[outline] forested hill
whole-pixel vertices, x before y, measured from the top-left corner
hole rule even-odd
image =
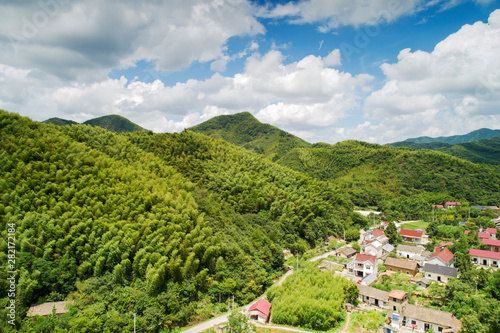
[[[261,294],[283,267],[282,246],[299,253],[331,234],[339,234],[354,218],[350,201],[330,185],[273,163],[262,157],[223,141],[188,131],[176,134],[155,134],[148,132],[117,134],[95,127],[81,125],[61,126],[40,123],[0,110],[0,183],[1,263],[7,263],[7,231],[15,228],[17,285],[16,302],[17,326],[22,332],[87,331],[132,331],[133,313],[137,313],[138,327],[180,327],[192,322],[207,320],[219,308],[218,301],[234,294],[237,304],[245,304]],[[57,320],[39,318],[33,322],[24,316],[30,304],[74,299],[75,309]],[[5,268],[0,271],[1,317],[6,318],[8,276]]]
[[[467,201],[473,204],[500,205],[500,168],[496,166],[478,165],[443,153],[426,150],[415,150],[404,148],[395,148],[354,141],[345,141],[328,147],[307,149],[294,149],[280,159],[277,163],[311,175],[318,179],[331,181],[341,188],[350,198],[354,204],[362,207],[371,206],[385,212],[388,217],[422,218],[432,204],[448,201]]]
[[[440,142],[420,143],[415,143],[407,141],[391,144],[395,147],[407,147],[417,149],[429,149],[439,151],[454,156],[476,163],[480,163],[496,165],[500,165],[500,137],[496,137],[491,139],[486,139],[450,145],[450,144]]]
[[[239,114],[217,116],[203,123],[189,129],[215,138],[219,138],[242,147],[256,153],[270,157],[276,160],[290,150],[294,148],[304,148],[312,146],[305,141],[289,133],[271,125],[259,122],[253,115],[248,112],[237,113]]]
[[[464,135],[457,135],[453,136],[432,138],[427,136],[415,138],[411,138],[404,141],[394,143],[388,145],[392,146],[401,146],[408,143],[428,143],[437,142],[451,144],[449,145],[464,143],[472,141],[495,138],[500,136],[500,130],[493,130],[484,128],[482,129],[476,130]]]
[[[119,115],[108,115],[85,121],[83,124],[100,127],[112,132],[118,133],[122,133],[140,131],[145,131],[145,129],[136,124],[132,122],[126,118]],[[76,122],[59,118],[51,118],[42,122],[44,123],[57,125],[59,126],[72,125],[79,124]]]

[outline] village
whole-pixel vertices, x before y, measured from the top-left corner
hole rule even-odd
[[[323,244],[323,252],[317,253],[307,261],[317,262],[320,271],[341,276],[353,281],[358,289],[358,304],[344,304],[348,319],[344,329],[339,332],[348,332],[347,327],[350,314],[357,312],[377,311],[384,315],[383,325],[378,326],[377,332],[391,333],[396,332],[430,332],[459,333],[462,326],[461,321],[451,313],[416,304],[414,296],[425,295],[431,285],[446,285],[452,279],[460,279],[459,270],[455,267],[456,255],[449,249],[455,241],[442,242],[430,250],[431,241],[425,229],[428,223],[420,221],[392,222],[403,242],[393,246],[386,234],[386,228],[392,223],[384,221],[366,230],[361,230],[359,239],[349,244],[342,236],[337,238],[333,236],[328,237]],[[477,269],[492,271],[500,269],[500,238],[499,233],[500,219],[494,221],[496,227],[490,227],[476,231],[465,230],[463,235],[477,236],[481,243],[481,249],[469,248],[470,263]],[[299,329],[272,325],[272,305],[264,296],[253,303],[245,306],[239,311],[246,315],[250,323],[261,328],[273,328],[284,331],[307,332]],[[28,312],[27,317],[48,316],[54,312],[58,317],[67,312],[72,301],[39,304],[32,306]],[[188,329],[186,333],[206,332],[227,333],[229,313]],[[389,291],[372,287],[383,280],[388,281],[397,276],[403,276],[408,283],[408,291],[395,288]],[[454,208],[460,202],[448,202],[443,205],[435,205],[433,209],[448,210]],[[280,285],[289,275],[294,273],[294,266],[289,266],[289,271],[275,284]],[[284,249],[285,259],[295,260],[295,256]],[[357,211],[366,215],[378,212]],[[487,207],[499,212],[498,207]],[[466,227],[466,222],[460,222],[461,226]],[[475,206],[476,209],[486,209],[481,206]]]

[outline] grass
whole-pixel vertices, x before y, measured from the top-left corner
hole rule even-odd
[[[413,222],[409,223],[406,223],[401,226],[401,228],[406,229],[416,230],[417,229],[426,229],[429,224],[428,222]]]
[[[365,313],[361,313],[355,312],[352,313],[348,329],[349,329],[349,332],[357,333],[358,332],[378,332],[378,327],[384,325],[385,315],[386,314],[378,312],[374,310],[372,310]]]

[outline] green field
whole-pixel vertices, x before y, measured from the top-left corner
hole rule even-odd
[[[429,223],[427,222],[412,222],[410,223],[406,223],[401,225],[401,228],[404,229],[409,229],[413,230],[420,229],[426,229]]]

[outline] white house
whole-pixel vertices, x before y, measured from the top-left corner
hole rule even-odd
[[[360,254],[358,253],[353,261],[347,264],[348,273],[355,276],[363,278],[370,274],[377,274],[377,259],[375,256],[364,254]]]
[[[445,266],[449,267],[453,267],[454,262],[455,260],[454,255],[448,248],[444,247],[438,247],[432,255],[427,259],[426,263],[429,264]]]
[[[374,240],[364,247],[364,253],[367,254],[375,256],[378,258],[382,257],[383,253],[382,252],[382,248],[383,246],[381,242],[377,240]]]
[[[476,265],[482,266],[486,266],[494,268],[499,268],[500,266],[500,252],[495,252],[475,249],[471,249],[469,250],[469,254],[471,257],[471,262]]]
[[[359,295],[358,297],[361,302],[365,303],[382,308],[388,308],[389,296],[389,292],[378,289],[371,287],[359,284],[357,286],[359,291]]]
[[[449,312],[442,311],[408,304],[403,306],[401,313],[395,312],[389,312],[384,331],[385,332],[397,332],[401,331],[401,328],[405,328],[405,331],[416,332],[425,332],[432,329],[435,332],[458,332],[461,328],[461,323],[459,319],[455,317]]]
[[[424,247],[419,245],[415,246],[405,245],[399,244],[396,249],[397,254],[402,257],[409,259],[415,259],[415,256],[419,256],[425,251]]]
[[[269,317],[271,305],[269,302],[262,298],[263,299],[260,299],[255,303],[251,305],[248,311],[248,316],[249,314],[250,319],[255,320],[262,323],[266,323]]]
[[[426,263],[424,267],[424,274],[426,279],[440,282],[447,283],[450,278],[457,278],[458,271],[456,268],[439,265],[430,264]]]

